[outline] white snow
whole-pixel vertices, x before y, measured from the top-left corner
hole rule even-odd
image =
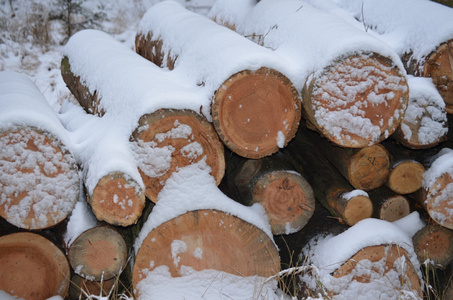
[[[66,227],[67,229],[64,235],[64,243],[69,250],[69,247],[76,238],[85,231],[89,229],[93,228],[99,223],[89,207],[84,197],[81,197],[73,209]]]
[[[341,196],[344,199],[349,200],[355,197],[359,196],[363,196],[367,197],[369,196],[367,192],[364,191],[359,189],[354,189],[356,190],[351,190],[353,191],[343,193]]]

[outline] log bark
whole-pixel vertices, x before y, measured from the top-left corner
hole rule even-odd
[[[255,5],[251,1],[244,5],[247,13],[243,13],[244,7],[241,6],[241,14],[237,13],[236,5],[221,0],[218,11],[215,4],[210,13],[211,18],[235,28],[241,34],[252,39],[259,44],[268,47],[292,60],[292,67],[296,69],[293,82],[302,87],[303,111],[305,117],[316,126],[317,130],[337,145],[350,148],[362,148],[382,141],[395,131],[402,118],[407,105],[409,92],[402,65],[398,63],[400,59],[393,53],[383,50],[380,43],[343,20],[334,16],[313,8],[310,4],[304,2],[286,1],[275,3],[271,1],[260,1]],[[361,45],[367,44],[367,49],[358,47],[353,51],[358,39],[362,39]],[[336,47],[330,47],[333,39],[342,42]],[[317,28],[318,32],[314,39],[313,28]],[[339,54],[339,48],[349,49]]]
[[[373,206],[371,201],[365,192],[353,191],[355,190],[349,183],[332,165],[329,161],[322,156],[319,149],[314,145],[305,128],[301,127],[294,140],[282,151],[287,158],[291,159],[297,171],[304,176],[312,187],[314,192],[315,198],[325,207],[329,210],[332,215],[338,218],[340,222],[352,225],[363,219],[371,217],[373,210]]]
[[[31,300],[36,299],[46,299],[58,295],[64,298],[67,294],[69,287],[70,271],[68,262],[65,256],[61,250],[51,242],[38,234],[26,232],[20,232],[2,236],[0,240],[0,281],[0,289],[17,297],[23,299]]]
[[[263,206],[271,224],[272,233],[275,235],[295,233],[300,230],[305,226],[312,216],[315,209],[315,200],[312,188],[304,178],[282,157],[281,153],[277,152],[276,154],[258,160],[244,159],[234,154],[226,155],[227,161],[226,177],[220,187],[231,198],[240,202],[245,205],[250,206],[255,203],[259,203]]]
[[[153,113],[142,116],[136,129],[132,134],[131,138],[134,144],[135,152],[139,154],[140,158],[139,170],[146,187],[146,195],[151,201],[156,202],[159,193],[165,184],[166,180],[178,169],[205,159],[207,164],[211,167],[211,174],[215,179],[217,184],[220,184],[225,172],[225,167],[224,148],[217,135],[213,127],[207,120],[190,110],[174,110],[162,109]],[[162,167],[162,157],[156,156],[162,149],[166,149],[172,153],[166,158],[170,160]]]
[[[198,84],[205,87],[212,97],[211,112],[214,127],[223,143],[232,151],[246,158],[257,159],[273,154],[286,145],[293,137],[297,129],[301,115],[300,96],[290,80],[278,68],[285,69],[272,52],[260,47],[229,30],[185,9],[181,5],[167,3],[153,6],[145,15],[141,21],[135,43],[137,53],[149,60],[162,67],[188,72]],[[205,71],[222,68],[221,78]],[[186,67],[186,63],[191,66],[193,58],[197,59],[197,68]],[[225,36],[221,43],[216,37],[220,35]],[[240,55],[230,55],[238,52],[244,53]],[[187,28],[197,28],[188,32]],[[228,59],[228,64],[223,63]],[[184,39],[178,38],[184,35]]]
[[[368,192],[368,194],[373,203],[374,207],[374,217],[385,221],[392,222],[402,218],[410,214],[411,212],[411,206],[408,198],[403,195],[398,194],[391,190],[386,186],[382,186],[382,187]]]
[[[108,280],[119,275],[126,265],[127,257],[127,247],[122,236],[114,228],[107,226],[97,226],[82,233],[70,246],[68,254],[68,258],[71,266],[74,269],[75,273],[88,280],[95,281]]]
[[[427,225],[417,232],[412,238],[414,246],[414,249],[420,262],[422,263],[427,261],[436,267],[445,268],[453,261],[453,230],[448,229],[433,222],[428,221]]]
[[[189,266],[196,270],[213,269],[241,276],[249,276],[256,275],[266,277],[273,275],[280,271],[280,259],[275,245],[265,233],[255,226],[229,214],[215,210],[197,210],[188,212],[162,224],[148,234],[137,253],[133,270],[133,282],[134,294],[138,296],[137,284],[146,277],[146,273],[161,265],[167,265],[172,277],[180,277],[181,266]]]
[[[388,151],[381,144],[377,144],[359,149],[347,148],[337,146],[326,139],[315,133],[304,130],[300,130],[298,134],[303,135],[305,139],[310,139],[316,146],[316,147],[329,161],[349,182],[354,188],[369,191],[377,188],[383,185],[387,179],[389,174],[391,161]],[[311,127],[311,122],[306,125]]]

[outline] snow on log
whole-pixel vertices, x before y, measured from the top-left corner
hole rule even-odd
[[[154,202],[165,180],[176,168],[205,159],[210,167],[219,184],[224,174],[224,162],[223,147],[211,125],[198,113],[202,107],[209,105],[209,99],[202,94],[196,85],[192,85],[176,74],[163,70],[141,57],[125,46],[104,33],[92,30],[86,30],[77,33],[69,40],[65,48],[65,58],[62,63],[62,74],[69,88],[78,99],[82,106],[90,112],[98,112],[102,117],[104,129],[111,132],[113,127],[117,132],[113,138],[118,138],[115,142],[132,149],[140,171],[138,178],[136,173],[130,173],[133,180],[146,185],[146,195]],[[133,147],[128,144],[130,139]],[[140,174],[144,177],[142,183]]]
[[[428,222],[428,224],[417,232],[412,238],[416,255],[417,253],[418,260],[422,263],[428,263],[432,264],[436,267],[445,268],[453,261],[453,230],[444,227],[432,222]]]
[[[118,226],[126,226],[136,223],[142,212],[145,202],[144,188],[133,153],[130,148],[128,140],[122,136],[121,126],[111,117],[100,118],[86,113],[80,106],[73,104],[68,101],[63,104],[61,109],[60,120],[71,133],[71,138],[76,142],[74,147],[77,160],[82,169],[83,181],[86,188],[86,200],[90,205],[92,211],[98,220]]]
[[[310,132],[301,126],[296,136],[293,140],[286,148],[281,150],[288,160],[291,160],[296,170],[306,179],[313,189],[315,197],[329,212],[341,222],[349,225],[353,225],[363,219],[371,217],[373,212],[373,206],[372,202],[365,191],[359,189],[355,189],[350,184],[321,153],[312,141],[311,135],[316,135],[318,132]]]
[[[262,204],[269,219],[273,235],[289,234],[302,230],[312,216],[315,209],[315,200],[312,188],[302,175],[296,172],[291,164],[284,158],[280,152],[277,153],[257,160],[249,159],[244,159],[233,153],[226,155],[227,161],[226,176],[219,187],[229,197],[245,205],[250,206],[256,203]]]
[[[3,70],[0,75],[0,215],[10,223],[18,227],[28,229],[42,229],[54,226],[66,218],[71,212],[78,199],[80,182],[76,161],[73,156],[68,134],[52,109],[34,83],[24,75]]]
[[[305,2],[296,0],[274,1],[262,0],[254,6],[255,1],[243,1],[248,4],[225,0],[216,2],[208,16],[223,24],[233,24],[238,32],[273,50],[291,62],[292,70],[289,76],[298,90],[302,92],[304,116],[325,136],[337,145],[350,148],[359,148],[372,145],[385,139],[393,133],[400,123],[407,105],[409,89],[406,80],[406,73],[400,59],[394,50],[380,40],[353,26],[341,18],[314,8]],[[238,6],[246,11],[235,14]]]
[[[62,251],[50,241],[38,234],[27,232],[20,232],[7,235],[0,237],[0,291],[4,291],[18,298],[27,300],[42,299],[46,299],[58,295],[64,298],[68,293],[70,277],[70,270],[68,262]]]
[[[386,186],[383,186],[368,192],[368,194],[373,203],[374,207],[374,212],[373,216],[379,219],[391,222],[395,221],[404,217],[411,213],[411,208],[409,200],[406,196],[398,194],[393,191]]]
[[[321,283],[329,297],[349,299],[378,299],[384,295],[390,299],[394,299],[405,296],[410,295],[413,300],[423,297],[422,287],[423,283],[418,261],[412,245],[411,236],[398,224],[376,219],[367,219],[361,221],[338,235],[317,236],[303,249],[301,259],[307,264],[313,265],[318,270],[318,277],[308,273],[299,276],[302,285],[316,291],[317,282]],[[419,229],[421,225],[421,220],[410,215],[401,222],[410,223],[404,225]]]
[[[436,157],[434,157],[431,165],[423,175],[422,190],[420,201],[434,221],[442,226],[453,229],[453,150],[448,148],[443,148]]]
[[[136,52],[160,66],[171,69],[191,79],[194,85],[199,85],[206,95],[212,96],[212,103],[209,107],[203,106],[203,113],[212,117],[213,124],[220,138],[227,147],[239,155],[249,158],[256,159],[275,153],[292,139],[298,126],[301,113],[301,107],[299,94],[285,74],[288,73],[289,65],[284,63],[284,59],[271,51],[257,45],[236,33],[223,27],[208,19],[185,9],[176,2],[166,1],[152,6],[141,20],[136,38]]]
[[[445,109],[445,103],[437,90],[433,84],[431,78],[408,76],[409,91],[409,103],[403,118],[399,126],[392,137],[406,147],[413,149],[424,149],[433,147],[446,140],[446,136],[449,129],[448,126],[447,113]]]
[[[446,104],[447,112],[452,113],[453,95],[453,22],[453,9],[431,1],[420,0],[416,1],[406,0],[395,1],[391,0],[380,1],[368,0],[333,0],[337,5],[345,10],[362,23],[362,29],[375,33],[398,53],[407,69],[409,74],[426,77],[431,77],[434,83]]]
[[[141,293],[138,289],[139,283],[160,266],[166,266],[173,278],[187,275],[187,271],[193,269],[197,271],[212,269],[242,276],[251,276],[255,275],[265,277],[274,275],[280,271],[280,261],[277,248],[273,242],[271,229],[263,208],[258,204],[248,207],[242,205],[225,196],[218,188],[205,163],[201,162],[180,169],[170,177],[160,194],[158,200],[135,242],[135,249],[136,253],[132,280],[135,296]]]
[[[119,275],[126,265],[127,257],[127,248],[123,238],[119,232],[112,227],[108,226],[97,226],[85,231],[76,238],[69,247],[68,256],[69,262],[75,273],[84,278],[93,281],[109,280]]]

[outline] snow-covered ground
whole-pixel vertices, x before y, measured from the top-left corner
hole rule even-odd
[[[66,28],[63,21],[55,16],[62,12],[61,0],[0,0],[0,71],[6,70],[26,74],[37,86],[55,112],[59,113],[64,102],[72,97],[61,76],[60,67],[64,45],[67,41]],[[275,278],[241,277],[222,272],[211,270],[197,272],[187,266],[182,277],[173,278],[165,267],[161,266],[148,271],[146,278],[140,282],[140,299],[291,299],[279,290]],[[358,223],[350,232],[337,237],[328,237],[316,246],[317,252],[310,254],[319,259],[325,250],[338,249],[336,255],[329,255],[323,259],[328,272],[333,264],[345,260],[364,246],[385,243],[397,243],[409,252],[411,261],[417,269],[418,263],[411,248],[411,236],[415,233],[413,229],[423,226],[417,214],[413,214],[407,219],[395,224],[375,220]],[[75,11],[76,20],[83,21],[87,15],[93,18],[101,13],[101,19],[89,26],[105,32],[132,49],[138,24],[147,9],[159,0],[108,0],[78,1],[85,10]],[[179,210],[184,210],[181,202],[173,203],[175,198],[186,198],[198,201],[199,207],[206,208],[205,198],[222,198],[219,207],[228,202],[228,198],[217,195],[221,192],[216,187],[205,166],[193,165],[174,174],[154,210],[160,213],[161,218],[169,218],[179,211],[172,210],[168,213],[168,207],[180,205]],[[254,207],[241,211],[237,209],[238,203],[232,208],[227,206],[226,211],[236,211],[243,219],[260,226],[264,231],[269,232],[268,224],[262,224],[263,219],[252,220],[256,216],[262,215],[260,208]],[[203,15],[208,13],[215,0],[179,0],[185,7]],[[74,213],[76,218],[72,222],[84,218],[77,214],[85,214],[87,209],[78,204]],[[345,299],[360,299],[358,292],[350,291]],[[370,235],[370,228],[384,222],[384,226]],[[154,219],[144,226],[149,230],[157,226]],[[87,228],[79,223],[73,227],[76,232]],[[321,271],[322,279],[329,280],[330,273]],[[6,294],[0,291],[0,299],[8,299]],[[142,241],[146,233],[142,233],[137,245]],[[182,180],[182,176],[190,176],[191,180]],[[351,235],[358,239],[351,244]],[[96,223],[91,219],[89,227]],[[93,295],[92,299],[102,299]],[[409,232],[404,228],[412,228]],[[59,299],[53,296],[52,300]],[[403,294],[397,296],[404,298]]]

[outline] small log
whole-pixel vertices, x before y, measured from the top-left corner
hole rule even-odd
[[[383,185],[386,181],[388,177],[390,169],[391,161],[389,154],[385,147],[380,144],[377,144],[359,149],[347,148],[337,146],[332,143],[318,134],[304,130],[299,130],[298,134],[303,135],[305,139],[310,139],[316,146],[316,147],[330,162],[349,182],[354,188],[369,191],[377,188]],[[309,122],[307,125],[312,126]]]
[[[411,212],[411,208],[409,199],[403,195],[398,194],[391,190],[385,186],[379,188],[368,192],[368,194],[373,203],[374,207],[374,217],[385,221],[392,222],[402,218],[410,214]]]
[[[257,227],[230,214],[215,210],[198,210],[188,212],[162,224],[148,233],[136,254],[132,280],[135,297],[139,295],[137,284],[146,277],[146,273],[161,265],[167,265],[172,277],[180,277],[181,266],[187,266],[196,270],[213,269],[245,277],[255,275],[265,277],[274,275],[280,271],[280,261],[276,247],[267,234]]]
[[[446,140],[448,129],[447,113],[445,109],[445,103],[441,96],[432,82],[431,78],[408,76],[409,90],[409,102],[403,118],[399,126],[395,132],[391,137],[405,146],[412,149],[424,149],[433,147]]]
[[[452,160],[453,154],[452,149],[444,148],[434,159],[431,165],[424,174],[423,187],[417,195],[418,200],[435,222],[449,229],[453,229],[453,202],[452,198],[453,178],[451,174],[453,166]]]
[[[70,270],[68,262],[65,256],[61,250],[51,242],[38,234],[26,232],[19,232],[0,237],[0,289],[12,295],[22,299],[32,300],[37,299],[46,299],[58,295],[64,298],[67,294],[69,288]]]
[[[99,281],[91,281],[86,279],[74,273],[71,277],[71,282],[69,290],[69,300],[76,300],[89,299],[89,296],[93,295],[96,296],[106,297],[109,295],[110,291],[115,289],[114,285],[115,285],[117,279],[115,278],[98,282]]]
[[[201,16],[187,10],[177,3],[165,2],[152,6],[141,20],[135,42],[137,53],[160,66],[180,71],[186,72],[213,97],[211,112],[214,127],[223,143],[231,150],[239,155],[247,158],[256,159],[270,155],[286,145],[293,137],[297,129],[301,115],[301,107],[299,94],[282,70],[286,70],[279,57],[269,50],[259,46],[231,31]],[[211,70],[217,70],[215,75]],[[196,60],[196,66],[192,65]],[[220,41],[219,36],[223,37]]]
[[[453,230],[448,229],[433,222],[428,222],[428,224],[417,232],[412,238],[414,246],[414,249],[420,262],[432,263],[435,267],[446,268],[453,260]]]
[[[227,177],[224,181],[230,181],[230,187],[226,188],[226,193],[229,197],[238,201],[245,205],[250,206],[255,203],[259,203],[263,206],[271,224],[272,233],[275,235],[295,233],[300,230],[305,226],[312,216],[315,209],[315,200],[312,188],[304,178],[282,157],[281,153],[277,152],[276,154],[256,160],[244,159],[232,153],[226,156],[228,159],[226,163],[232,165],[226,169]]]
[[[238,10],[236,3],[225,1],[217,1],[210,13],[210,17],[235,27],[239,33],[289,59],[294,74],[291,77],[295,85],[301,87],[303,110],[304,115],[317,129],[324,136],[337,145],[349,148],[361,148],[381,142],[394,132],[400,123],[407,105],[409,91],[404,70],[399,58],[392,49],[383,47],[383,43],[340,18],[315,8],[303,1],[260,1],[255,5],[249,2]],[[338,41],[337,47],[331,47],[332,40]],[[313,28],[317,28],[317,34],[313,34]],[[244,12],[243,7],[247,6]]]
[[[315,198],[325,207],[329,210],[332,215],[338,218],[340,222],[352,225],[363,219],[371,217],[373,210],[372,202],[364,191],[356,190],[349,183],[332,165],[329,161],[320,154],[320,150],[313,144],[311,139],[303,131],[307,129],[301,127],[294,140],[282,151],[287,158],[291,159],[297,171],[303,175],[312,187],[314,192]]]
[[[69,142],[67,133],[54,112],[34,83],[24,75],[6,71],[0,73],[0,136],[0,216],[15,226],[26,229],[42,229],[51,227],[61,222],[70,214],[79,196],[80,180],[76,162],[68,146]]]
[[[419,269],[419,263],[415,254],[408,234],[395,224],[375,219],[367,219],[337,235],[318,236],[312,239],[302,252],[301,259],[307,265],[313,264],[318,270],[318,276],[306,272],[297,278],[301,281],[299,285],[302,294],[308,288],[317,286],[309,284],[315,280],[323,283],[322,290],[311,291],[316,293],[320,292],[324,295],[330,297],[348,297],[348,291],[356,293],[358,288],[362,291],[361,296],[366,296],[373,299],[385,293],[390,298],[401,296],[406,292],[413,293],[419,297],[423,297],[422,286],[422,275]],[[405,225],[420,227],[415,219],[413,223]]]
[[[139,170],[146,187],[146,195],[151,201],[156,202],[159,193],[165,184],[166,180],[178,169],[205,159],[207,164],[211,167],[211,173],[219,185],[225,173],[225,167],[224,148],[217,135],[212,125],[205,119],[191,110],[174,110],[162,109],[150,114],[146,114],[140,118],[139,124],[132,134],[131,140],[133,140],[134,148],[139,157]],[[162,157],[158,152],[166,150],[169,154],[165,157],[167,161],[162,162]]]
[[[116,229],[106,226],[97,226],[84,232],[74,240],[69,249],[68,256],[69,262],[75,273],[86,279],[93,281],[109,280],[120,274],[126,264],[127,258],[127,248],[123,238]]]

